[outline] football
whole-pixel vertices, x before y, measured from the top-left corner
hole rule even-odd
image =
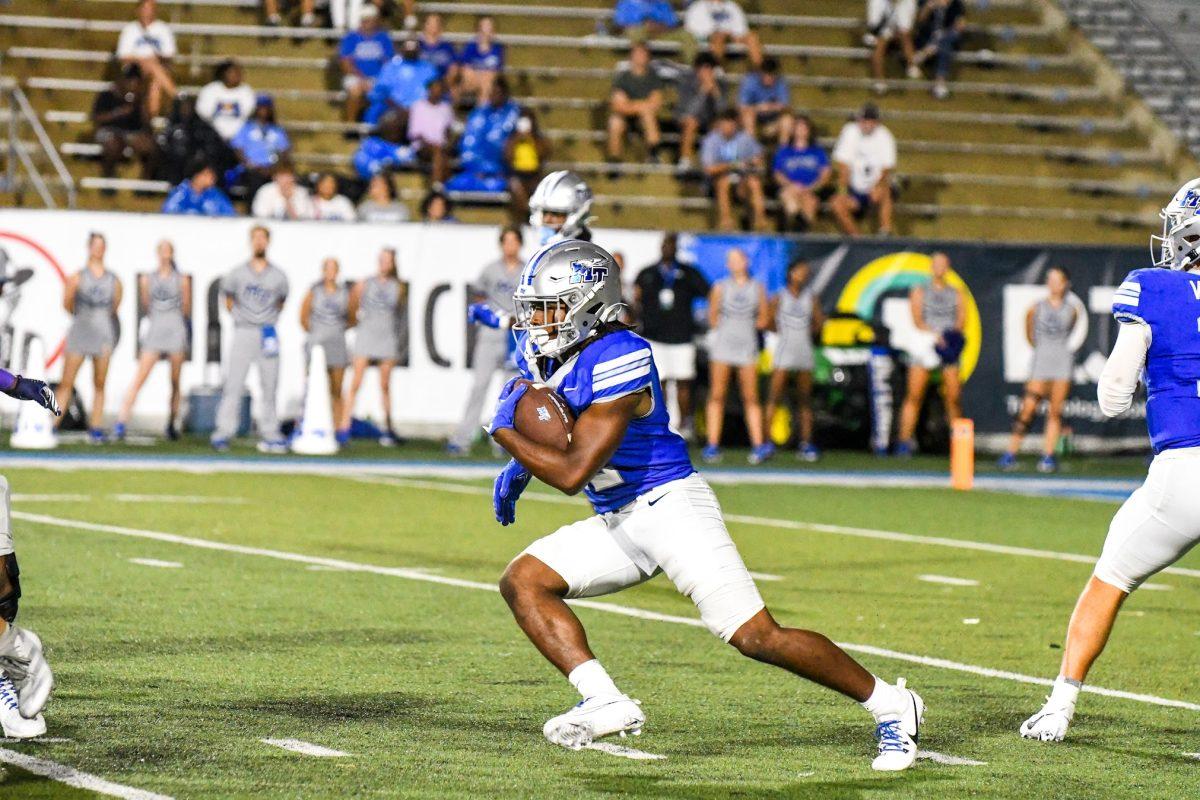
[[[574,416],[564,400],[553,390],[543,385],[529,382],[529,388],[518,402],[514,417],[515,429],[523,435],[539,443],[562,450],[567,449],[574,423]]]

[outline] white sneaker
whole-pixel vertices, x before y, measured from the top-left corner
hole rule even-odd
[[[565,713],[551,719],[544,725],[543,733],[550,742],[569,749],[578,750],[605,736],[619,734],[623,737],[628,733],[639,736],[645,723],[645,716],[637,702],[624,695],[603,695],[585,699]]]
[[[20,714],[28,719],[33,719],[43,710],[54,687],[53,675],[44,656],[42,644],[39,637],[33,631],[12,625],[16,638],[14,648],[16,653],[0,658],[0,666],[11,680],[18,695],[18,705]]]
[[[896,687],[908,700],[905,709],[893,718],[878,719],[875,736],[878,740],[878,754],[872,762],[872,768],[877,771],[902,771],[912,766],[917,757],[919,736],[925,708],[922,698],[913,691],[906,689],[906,681],[902,678],[897,681]]]
[[[6,737],[22,739],[37,737],[45,734],[47,729],[44,719],[40,713],[31,719],[22,716],[19,710],[18,697],[15,687],[11,679],[5,673],[0,673],[0,729]]]
[[[1020,733],[1023,738],[1048,742],[1061,742],[1066,734],[1073,717],[1074,710],[1074,704],[1064,705],[1057,704],[1051,705],[1048,698],[1047,702],[1039,712],[1028,719],[1020,726]]]

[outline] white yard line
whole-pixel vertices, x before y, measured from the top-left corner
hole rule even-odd
[[[494,592],[499,590],[495,583],[474,581],[443,576],[406,568],[382,566],[209,540],[175,534],[13,511],[12,518],[62,528],[98,532],[170,543],[203,549],[258,556],[297,563],[322,565],[351,571],[364,572],[463,588]],[[863,644],[838,643],[845,650],[893,660],[991,678],[1041,686],[1052,686],[1053,680],[958,662],[947,659],[911,654]],[[587,600],[573,600],[572,605],[635,618],[705,628],[704,623],[699,619],[666,614],[610,603]],[[1200,704],[1156,696],[1106,688],[1088,684],[1083,687],[1084,692],[1154,705],[1200,712]]]
[[[919,750],[917,758],[920,760],[928,760],[939,764],[953,766],[986,766],[987,762],[970,759],[928,750]]]
[[[352,754],[326,747],[301,740],[292,738],[277,739],[271,738],[262,738],[262,743],[307,756],[328,758],[337,757],[346,757]]]
[[[125,800],[173,800],[170,796],[139,789],[106,780],[97,776],[79,771],[69,766],[8,749],[0,748],[0,761],[30,772],[73,787]]]
[[[924,582],[941,584],[959,587],[972,587],[979,586],[980,582],[972,579],[968,579],[932,574],[922,574],[917,576],[917,579]]]
[[[1037,558],[1095,565],[1098,555],[1077,554],[945,537],[918,535],[892,531],[737,514],[724,514],[725,520],[729,522],[798,531],[823,533],[835,535],[986,552],[997,554]],[[491,497],[492,491],[486,488],[413,479],[362,475],[338,475],[355,481],[408,488],[427,489]],[[521,499],[558,504],[581,505],[580,501],[564,496],[551,495],[543,492],[526,492]],[[1159,574],[1176,574],[1200,579],[1200,569],[1167,567]]]
[[[152,567],[163,568],[183,568],[182,562],[167,561],[149,558],[129,558],[129,562],[134,564]]]
[[[196,495],[143,494],[120,493],[105,495],[75,494],[18,494],[12,495],[12,501],[19,503],[26,502],[33,503],[46,502],[50,503],[69,502],[93,502],[99,500],[105,500],[126,503],[200,504],[244,504],[248,502],[245,498]]]
[[[634,760],[664,760],[668,757],[663,755],[650,753],[633,748],[608,742],[593,742],[584,748]]]
[[[1139,588],[1143,590],[1156,591],[1171,591],[1174,587],[1166,584],[1148,583],[1144,583]]]
[[[0,737],[0,744],[47,744],[68,743],[74,741],[70,738],[62,737],[50,737],[42,736],[31,738]]]
[[[748,571],[748,574],[753,578],[757,580],[771,582],[775,582],[784,580],[783,576],[753,571]]]

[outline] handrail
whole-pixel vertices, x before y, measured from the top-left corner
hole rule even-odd
[[[50,208],[58,208],[49,184],[29,153],[30,149],[19,135],[19,126],[23,122],[32,130],[39,149],[49,162],[66,194],[66,207],[75,208],[77,197],[74,180],[28,99],[14,79],[4,77],[0,82],[0,94],[6,96],[9,108],[9,120],[7,140],[8,161],[7,182],[10,190],[15,183],[15,170],[17,161],[24,167],[30,181],[45,205]]]

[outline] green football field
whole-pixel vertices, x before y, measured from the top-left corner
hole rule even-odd
[[[0,744],[3,799],[94,797],[64,780],[130,798],[312,797],[671,798],[1194,797],[1200,775],[1200,695],[1195,678],[1200,645],[1200,572],[1167,572],[1131,599],[1093,679],[1096,686],[1138,696],[1084,695],[1067,744],[1023,742],[1015,731],[1048,691],[1029,680],[1054,677],[1068,613],[1091,567],[1084,559],[1098,553],[1115,503],[946,490],[730,485],[716,487],[736,540],[774,614],[786,624],[817,629],[849,647],[871,670],[891,680],[903,675],[929,704],[921,747],[938,755],[897,776],[872,773],[871,719],[853,702],[742,657],[697,625],[695,609],[663,578],[578,610],[597,653],[622,688],[644,703],[646,734],[620,743],[660,758],[636,760],[600,751],[566,752],[542,740],[541,724],[579,699],[523,638],[493,586],[507,561],[533,539],[588,513],[586,506],[535,483],[520,501],[517,525],[502,529],[491,518],[489,482],[420,478],[8,469],[24,589],[20,621],[42,634],[59,687],[46,713],[52,740]],[[342,753],[318,758],[263,742],[292,739]]]

